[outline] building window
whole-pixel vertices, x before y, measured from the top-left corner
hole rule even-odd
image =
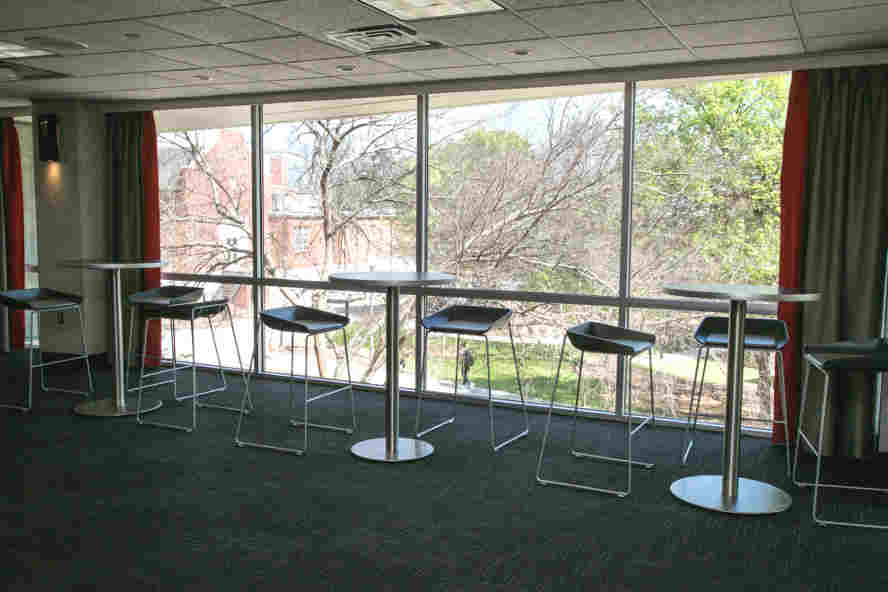
[[[292,238],[291,245],[294,252],[299,253],[308,251],[310,236],[310,229],[303,227],[296,227],[292,229]]]

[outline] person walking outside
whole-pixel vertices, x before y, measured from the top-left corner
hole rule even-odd
[[[463,385],[468,385],[469,383],[468,374],[471,368],[474,363],[474,357],[470,349],[466,348],[463,353],[463,360],[462,371]]]

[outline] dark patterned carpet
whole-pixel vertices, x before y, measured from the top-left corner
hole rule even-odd
[[[0,409],[4,486],[0,503],[3,568],[0,583],[5,590],[401,590],[422,591],[503,590],[826,590],[877,589],[888,582],[888,532],[817,526],[811,522],[811,492],[793,487],[784,474],[783,449],[759,439],[743,438],[743,475],[780,485],[794,496],[791,510],[771,517],[737,517],[698,510],[671,497],[670,482],[687,474],[720,472],[720,435],[701,434],[689,468],[678,465],[681,431],[662,427],[642,431],[635,441],[635,456],[658,463],[654,469],[633,471],[633,492],[627,499],[536,485],[534,474],[545,415],[531,414],[532,435],[493,455],[488,448],[486,408],[459,404],[456,423],[425,437],[437,447],[433,457],[414,463],[390,465],[359,461],[347,449],[357,439],[382,435],[383,396],[357,392],[358,437],[312,430],[310,455],[299,457],[233,446],[234,415],[219,410],[200,409],[198,432],[191,434],[139,426],[131,419],[81,418],[70,413],[76,396],[36,391],[30,416]],[[247,424],[250,436],[287,437],[293,446],[301,443],[301,429],[282,428],[287,388],[281,382],[255,381],[253,386],[259,411],[271,416]],[[557,479],[576,474],[619,486],[626,472],[606,465],[570,459],[566,454],[568,420],[558,417],[546,472]],[[888,498],[872,494],[843,494],[831,490],[824,511],[843,517],[864,515],[888,523]],[[621,454],[622,425],[588,420],[581,424],[580,441],[603,448],[605,454]],[[346,399],[335,396],[312,406],[315,421],[343,421],[347,416]],[[24,375],[4,360],[5,398],[17,397],[24,385]],[[154,414],[153,419],[188,421],[188,407],[172,404]],[[518,412],[500,410],[497,423],[503,435],[521,426]],[[855,472],[886,474],[884,462],[852,463]],[[414,400],[403,398],[402,426],[413,426]],[[99,373],[99,391],[108,392],[108,370]],[[239,403],[240,386],[235,380],[227,400]],[[444,404],[429,403],[429,415],[443,412]]]

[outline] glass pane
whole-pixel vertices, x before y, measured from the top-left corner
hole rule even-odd
[[[252,275],[253,257],[251,144],[249,107],[167,112],[157,118],[162,258],[166,261],[165,272],[236,275]]]
[[[38,259],[38,244],[36,214],[36,204],[34,178],[34,169],[35,155],[31,117],[14,118],[14,124],[18,135],[20,147],[23,205],[24,241],[25,289],[39,288],[39,276],[37,271]],[[31,322],[25,322],[26,342],[35,344],[39,342],[39,323],[34,324],[34,335],[31,334]]]
[[[779,246],[779,185],[783,135],[789,83],[788,74],[748,79],[702,82],[664,88],[643,88],[638,91],[636,118],[635,180],[633,199],[632,274],[632,295],[663,297],[662,284],[671,281],[687,281],[768,284],[776,284]]]
[[[455,107],[451,95],[432,96],[430,170],[429,239],[430,269],[457,274],[459,286],[529,291],[574,292],[610,295],[617,294],[620,236],[623,92],[596,92],[586,87],[574,90],[576,96],[564,96],[570,89],[549,89],[553,96],[528,100],[505,100],[490,92],[490,103]],[[473,93],[477,104],[485,94]]]
[[[385,105],[376,107],[371,115],[354,115],[355,104],[332,102],[268,105],[265,110],[264,143],[264,273],[266,277],[312,280],[326,280],[329,274],[339,271],[394,270],[415,271],[415,211],[416,121],[415,110],[388,112]]]
[[[513,311],[511,322],[522,387],[527,401],[548,404],[551,398],[561,345],[567,328],[586,321],[616,323],[617,308],[522,302],[470,300],[458,302],[451,300],[429,297],[429,312],[454,304],[463,303],[478,306],[506,307]],[[427,369],[427,390],[451,394],[456,380],[459,395],[487,398],[488,388],[485,343],[482,337],[460,336],[460,351],[457,366],[456,335],[429,333]],[[583,374],[579,405],[588,409],[615,411],[616,357],[590,354],[584,357]],[[490,350],[490,385],[494,398],[520,400],[513,355],[509,338],[508,327],[487,333]],[[556,405],[574,406],[579,365],[579,352],[567,342],[556,394]],[[465,350],[472,352],[467,358]]]
[[[198,364],[217,365],[220,358],[223,366],[234,369],[240,369],[241,359],[245,369],[249,366],[253,348],[253,317],[252,290],[250,286],[239,284],[223,284],[207,282],[198,285],[204,289],[204,300],[215,300],[228,297],[233,324],[224,311],[211,319],[212,329],[207,319],[195,320],[195,342],[192,348],[190,321],[174,321],[175,337],[176,359],[189,363],[194,357],[196,350]],[[173,340],[169,320],[164,320],[162,330],[162,356],[170,360],[173,356]],[[185,284],[164,280],[165,285]],[[218,359],[215,347],[218,347]],[[213,338],[215,332],[215,346]]]
[[[711,313],[645,309],[634,309],[630,315],[632,329],[654,333],[658,340],[653,352],[655,409],[658,416],[685,420],[688,416],[691,392],[697,360],[697,344],[693,336],[700,322]],[[744,426],[770,430],[773,416],[774,354],[769,352],[745,351],[742,416]],[[727,349],[712,348],[708,360],[700,405],[700,422],[723,425],[727,374]],[[648,391],[648,357],[642,354],[633,361],[634,410],[637,414],[645,411]],[[703,357],[699,367],[701,373]]]
[[[346,329],[352,378],[354,382],[383,386],[386,380],[385,321],[385,294],[344,291],[330,291],[275,287],[266,287],[265,292],[265,310],[286,306],[308,306],[348,316],[351,320]],[[295,375],[305,375],[305,335],[284,333],[270,329],[265,329],[265,371],[284,374],[290,374],[291,354]],[[342,331],[331,331],[317,336],[316,345],[314,338],[309,338],[308,376],[347,380]],[[402,296],[399,305],[399,352],[400,360],[399,383],[401,388],[413,388],[415,384],[415,296]]]

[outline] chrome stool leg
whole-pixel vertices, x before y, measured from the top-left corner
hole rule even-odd
[[[67,357],[49,362],[44,362],[42,351],[42,346],[39,350],[39,363],[33,367],[40,369],[40,374],[41,390],[44,392],[61,392],[73,394],[78,394],[88,398],[90,394],[94,392],[92,378],[91,369],[89,363],[85,337],[85,325],[82,312],[82,308],[78,305],[62,312],[77,310],[79,317],[81,332],[81,354]],[[51,386],[47,384],[45,373],[45,367],[80,359],[84,359],[87,372],[88,382],[88,390],[86,391]],[[32,347],[35,333],[33,331],[33,321],[36,313],[37,317],[37,325],[39,330],[40,324],[39,311],[31,311],[32,329]]]
[[[686,465],[691,450],[695,443],[698,417],[699,417],[699,409],[703,386],[705,382],[705,374],[709,356],[709,347],[706,348],[706,354],[703,362],[699,385],[697,381],[698,374],[703,347],[698,347],[695,368],[688,414],[683,437],[683,452],[681,460],[682,464]],[[696,412],[694,409],[694,404],[695,394],[697,401]]]
[[[493,408],[490,371],[489,346],[487,335],[484,336],[487,363],[489,408],[491,445],[494,452],[496,452],[508,445],[529,434],[529,423],[520,375],[516,351],[511,326],[509,322],[509,330],[511,346],[516,372],[516,378],[519,390],[525,422],[525,426],[524,430],[498,444],[495,443]]]
[[[556,485],[580,490],[611,494],[623,498],[631,493],[631,471],[633,464],[648,469],[654,467],[653,463],[632,460],[631,440],[634,435],[652,420],[652,416],[646,418],[639,424],[633,428],[632,423],[632,395],[631,380],[628,381],[627,395],[628,413],[626,430],[627,438],[627,458],[622,458],[603,456],[575,450],[571,440],[571,454],[575,457],[610,462],[625,463],[627,467],[627,490],[618,490],[593,487],[579,483],[546,479],[542,477],[542,464],[551,425],[551,418],[567,337],[566,335],[563,340],[550,402],[546,426],[538,460],[536,480],[541,485]],[[578,409],[578,403],[581,373],[579,373],[578,380],[577,394],[575,400],[575,411],[573,421],[575,422]],[[631,374],[631,364],[626,367],[627,374]],[[581,350],[581,362],[583,357]]]
[[[419,429],[420,425],[421,403],[424,397],[419,393],[417,393],[417,408],[415,437],[420,438],[424,435],[454,422],[455,420],[455,403],[458,389],[459,363],[460,335],[457,333],[455,363],[454,386],[451,396],[449,417],[442,421],[421,431]]]
[[[207,408],[224,410],[234,412],[239,412],[241,408],[214,403],[208,403],[202,402],[200,398],[214,393],[227,390],[228,385],[223,368],[220,352],[217,341],[212,319],[208,317],[207,319],[213,344],[217,359],[218,370],[221,384],[217,387],[200,393],[196,405],[200,408]],[[225,308],[228,314],[230,322],[232,326],[232,333],[242,376],[244,371],[239,352],[230,308],[226,304]]]
[[[823,519],[819,513],[820,499],[821,495],[820,488],[888,493],[888,489],[873,487],[844,485],[822,482],[822,466],[826,411],[828,406],[831,377],[829,371],[818,368],[824,375],[824,384],[819,425],[818,444],[814,447],[803,430],[802,418],[805,408],[808,377],[810,362],[807,362],[803,390],[802,404],[799,411],[799,421],[793,473],[793,479],[798,486],[813,486],[812,517],[815,523],[821,526],[833,525],[838,526],[847,526],[883,530],[888,529],[888,524],[884,525],[864,522],[853,522]],[[800,440],[804,441],[807,446],[815,453],[816,459],[814,482],[797,481],[797,472]]]
[[[356,423],[354,411],[354,395],[352,386],[346,339],[346,356],[349,384],[309,397],[308,362],[308,339],[310,335],[306,333],[305,342],[305,366],[303,412],[302,422],[291,417],[288,422],[289,426],[300,427],[304,430],[303,439],[303,448],[286,447],[245,440],[241,438],[242,427],[248,401],[252,404],[251,396],[249,388],[249,379],[245,380],[245,389],[234,438],[237,447],[252,447],[302,455],[308,451],[308,432],[311,427],[352,434],[356,428]],[[352,427],[311,423],[309,413],[309,404],[345,390],[351,391],[352,415]],[[289,400],[289,412],[292,416],[295,405],[294,385],[295,369],[295,332],[291,332],[291,356],[290,373],[288,382]],[[256,345],[250,362],[251,376],[254,366],[258,366],[258,350]],[[259,333],[261,326],[261,319],[257,318],[255,330],[255,344],[259,344]]]

